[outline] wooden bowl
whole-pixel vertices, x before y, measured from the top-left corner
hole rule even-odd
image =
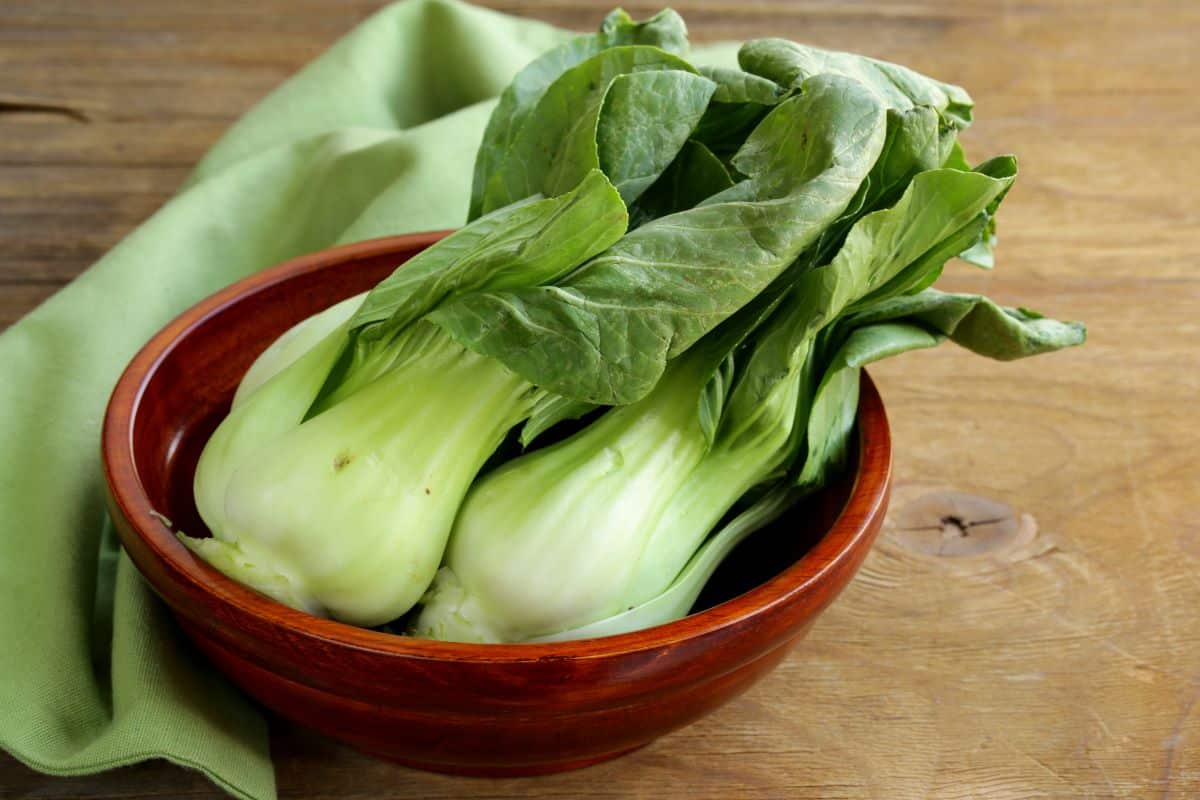
[[[134,358],[115,388],[105,419],[102,446],[111,513],[127,552],[189,636],[216,666],[247,693],[280,715],[378,756],[423,769],[476,775],[523,775],[565,770],[616,757],[701,717],[741,692],[776,665],[853,576],[881,525],[889,494],[891,456],[888,423],[875,386],[864,376],[859,410],[857,462],[844,479],[744,543],[713,578],[692,615],[670,624],[618,636],[564,643],[528,645],[472,645],[412,639],[309,616],[243,587],[196,558],[176,539],[159,514],[194,536],[205,531],[192,502],[192,476],[200,448],[228,409],[236,384],[257,355],[290,325],[337,301],[370,287],[409,257],[439,239],[445,232],[393,237],[336,248],[285,263],[236,283],[190,309],[157,334]]]

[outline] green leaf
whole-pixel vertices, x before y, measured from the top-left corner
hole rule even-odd
[[[968,172],[971,168],[966,159],[965,154],[960,142],[956,140],[952,145],[949,152],[944,161],[943,166],[947,168],[957,169]]]
[[[778,382],[792,376],[802,352],[825,326],[833,322],[844,310],[883,287],[904,285],[910,273],[927,274],[940,256],[943,262],[963,249],[957,246],[942,257],[940,245],[976,221],[995,197],[1005,191],[1013,178],[996,178],[978,173],[942,169],[923,172],[916,176],[894,206],[865,215],[854,225],[836,256],[828,264],[803,273],[788,289],[789,295],[757,341],[754,352],[730,400],[727,412],[735,418],[752,416]]]
[[[979,234],[968,248],[959,253],[958,257],[964,261],[984,269],[993,269],[995,265],[994,251],[998,241],[995,231],[995,217],[989,217]]]
[[[686,72],[667,70],[620,76],[613,81],[604,99],[594,137],[598,165],[616,186],[626,204],[631,204],[656,181],[677,157],[705,110],[714,88],[712,81]],[[574,167],[576,172],[589,160],[580,159]]]
[[[637,227],[649,220],[686,210],[698,205],[710,197],[732,186],[733,182],[723,164],[705,145],[690,139],[680,151],[672,163],[659,178],[638,200],[630,212],[631,217],[630,228]]]
[[[598,33],[579,36],[547,52],[526,66],[514,79],[502,94],[489,120],[477,155],[468,221],[481,215],[484,189],[520,129],[550,85],[566,71],[607,48],[626,45],[648,45],[685,57],[688,51],[687,32],[683,21],[675,11],[666,10],[641,23],[635,23],[625,11],[618,9],[607,15]]]
[[[852,432],[856,418],[862,367],[877,360],[911,350],[936,346],[943,338],[918,326],[899,323],[883,323],[854,329],[826,367],[808,413],[806,437],[807,451],[794,483],[803,491],[811,491],[823,485],[832,473],[841,468],[848,459]]]
[[[984,172],[939,171],[921,174],[913,183],[927,190],[934,186],[934,176],[939,175],[965,188],[979,176],[995,183],[982,194],[974,195],[974,202],[962,206],[957,219],[931,205],[915,191],[896,204],[932,210],[933,214],[948,221],[948,228],[973,211],[975,216],[899,270],[879,270],[872,286],[857,299],[839,306],[850,311],[847,323],[838,322],[839,330],[887,319],[918,308],[911,304],[911,296],[926,289],[939,276],[945,262],[961,252],[967,243],[977,240],[1015,179],[1016,165],[1012,158],[989,161]],[[858,401],[858,368],[869,361],[864,354],[875,353],[873,360],[918,347],[932,346],[940,340],[907,328],[892,330],[893,338],[889,341],[880,331],[856,332],[845,343],[846,333],[833,332],[816,352],[822,353],[839,344],[842,348],[834,358],[816,392],[811,408],[802,412],[809,415],[807,442],[808,454],[798,480],[801,486],[812,488],[823,484],[830,470],[839,467],[847,453],[849,435]],[[950,304],[937,311],[944,317],[933,328],[936,335],[948,335],[959,320],[953,316]],[[944,188],[937,190],[938,199],[950,200],[957,192]],[[873,316],[863,317],[853,312],[864,307],[877,309]],[[874,231],[881,241],[889,240],[885,225]],[[921,246],[917,243],[906,248],[909,256]],[[896,298],[894,306],[888,306],[888,298]],[[815,322],[814,329],[827,322]],[[838,367],[840,357],[846,363]]]
[[[969,126],[972,120],[973,101],[964,89],[929,78],[905,67],[853,54],[819,49],[780,39],[769,38],[746,42],[738,52],[739,65],[745,70],[771,80],[783,87],[797,87],[814,75],[833,74],[849,77],[871,88],[893,109],[903,111],[918,105],[935,108],[948,126],[961,130]]]
[[[693,138],[707,147],[723,159],[727,159],[738,150],[748,136],[770,111],[772,107],[749,103],[735,104],[714,102],[710,103],[693,134]]]
[[[842,245],[849,230],[864,214],[894,204],[916,174],[936,168],[941,164],[940,150],[939,117],[933,109],[925,107],[915,107],[902,111],[889,109],[887,113],[887,134],[881,154],[846,213],[823,233],[819,242],[806,256],[804,265],[805,269],[826,263]]]
[[[1018,172],[1017,159],[1012,155],[1000,155],[988,159],[974,168],[974,172],[1001,180],[1008,180],[1007,184],[1003,191],[990,202],[985,211],[990,215],[994,215],[1007,193],[1011,189],[1012,179]]]
[[[918,294],[888,299],[839,320],[831,338],[839,346],[827,365],[812,407],[807,428],[807,455],[795,481],[801,489],[813,489],[823,484],[832,470],[839,469],[846,459],[857,406],[861,367],[910,350],[932,347],[948,338],[974,353],[998,360],[1014,360],[1082,344],[1086,339],[1086,327],[1080,323],[1053,320],[1027,309],[1005,308],[980,295],[943,293],[930,288]]]
[[[670,163],[697,123],[715,87],[683,59],[651,46],[622,46],[605,49],[564,73],[548,87],[486,179],[480,209],[485,213],[536,194],[555,194],[570,188],[586,171],[603,167],[600,146],[618,174],[607,173],[617,186],[634,181],[628,190],[643,189]],[[637,77],[638,72],[671,71],[670,77]],[[640,159],[631,158],[639,148],[645,151]]]
[[[1082,344],[1086,339],[1086,327],[1081,323],[1051,319],[1028,309],[1003,307],[980,295],[942,292],[934,289],[928,289],[917,294],[885,300],[847,316],[842,326],[852,328],[900,318],[921,326],[941,336],[950,338],[957,344],[977,354],[1003,361],[1019,359]]]
[[[871,209],[892,204],[903,192],[916,174],[941,167],[941,143],[937,113],[932,108],[919,106],[903,110],[888,109],[888,135],[881,155],[871,173],[870,193],[865,204]]]
[[[1014,182],[1018,172],[1015,158],[1011,156],[1000,156],[983,163],[973,172],[992,178],[1000,183],[1001,188],[974,220],[954,234],[944,240],[886,284],[877,288],[858,303],[865,303],[900,294],[916,293],[932,285],[940,275],[945,264],[949,259],[963,254],[988,235],[989,228],[994,228],[995,214]]]
[[[429,318],[471,349],[496,358],[534,384],[570,398],[605,404],[629,404],[652,389],[667,363],[758,294],[843,213],[879,154],[885,135],[885,111],[877,96],[855,82],[838,76],[820,76],[805,84],[801,94],[777,106],[751,135],[734,159],[738,169],[750,177],[689,210],[657,219],[633,231],[558,285],[466,295],[436,310]]]
[[[599,34],[602,48],[628,44],[654,46],[683,57],[689,55],[689,44],[685,21],[674,11],[668,8],[641,22],[635,22],[627,12],[618,8],[610,12],[602,22]]]
[[[904,111],[888,109],[886,138],[880,155],[847,211],[823,232],[817,245],[791,266],[767,289],[705,340],[704,346],[713,353],[713,364],[742,343],[768,316],[799,277],[817,265],[824,264],[842,246],[849,230],[866,213],[894,204],[917,174],[937,168],[943,159],[941,152],[942,144],[938,114],[928,107],[915,107]],[[803,348],[788,360],[793,366],[805,357]],[[964,237],[970,241],[975,236],[972,232]]]
[[[371,290],[350,321],[353,343],[330,374],[313,408],[372,380],[390,366],[396,354],[387,345],[414,322],[450,298],[463,293],[500,290],[552,282],[619,240],[627,226],[627,213],[615,188],[599,170],[589,173],[574,190],[557,197],[515,204],[483,216],[413,257]]]
[[[958,255],[960,259],[985,269],[993,269],[995,262],[994,251],[998,243],[995,212],[1004,195],[1002,195],[993,201],[985,213],[984,225],[975,241]],[[976,171],[997,176],[1016,173],[1016,162],[1014,156],[999,156],[985,162],[977,167]],[[951,156],[956,161],[964,159],[961,150]]]
[[[753,334],[753,346],[735,383],[719,433],[722,442],[758,432],[763,426],[787,424],[774,409],[772,398],[781,383],[799,381],[789,451],[797,453],[816,388],[820,332],[845,310],[904,291],[917,291],[936,279],[943,264],[979,235],[987,208],[995,209],[994,197],[1001,197],[1014,176],[1015,164],[1012,171],[997,166],[992,176],[948,170],[920,172],[894,206],[860,219],[831,263],[814,270],[802,261],[791,265],[774,283],[698,345],[699,351],[707,354],[711,368]],[[872,175],[886,175],[888,159],[899,165],[895,171],[916,170],[937,156],[937,134],[922,124],[910,128],[925,147],[894,146],[873,168]],[[888,115],[892,133],[905,136],[902,120],[918,118],[916,114]],[[731,386],[731,381],[706,386],[706,392]],[[962,228],[947,234],[946,229],[965,222]],[[882,194],[875,194],[870,202],[883,203]]]
[[[726,155],[737,150],[749,134],[772,108],[786,98],[789,92],[772,81],[737,69],[702,67],[701,73],[718,84],[712,100],[696,128],[693,137],[716,152]]]
[[[774,106],[787,96],[787,90],[769,79],[737,69],[704,66],[700,68],[701,74],[716,83],[717,87],[712,99],[717,103],[732,104],[754,103],[763,106]]]
[[[708,379],[704,382],[700,395],[698,409],[698,416],[701,428],[709,445],[715,441],[717,430],[722,417],[726,398],[735,373],[734,359],[731,355],[726,357]]]
[[[931,286],[941,275],[946,262],[958,255],[973,242],[977,241],[986,224],[986,214],[981,212],[965,226],[939,243],[888,281],[854,303],[852,308],[875,302],[881,299],[904,294],[913,294]]]
[[[387,325],[373,328],[367,337],[379,337],[389,329],[405,327],[448,297],[462,292],[493,290],[552,282],[618,240],[626,229],[626,210],[613,185],[600,170],[592,170],[572,189],[557,196],[509,206],[471,223],[410,259],[372,289],[351,320],[352,329],[387,321]]]

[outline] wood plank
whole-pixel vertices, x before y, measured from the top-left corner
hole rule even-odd
[[[272,736],[282,798],[619,798],[628,797],[863,798],[1200,797],[1200,428],[1188,412],[1200,392],[1200,183],[1200,106],[1194,100],[1200,5],[1182,0],[1123,5],[1077,0],[850,2],[687,0],[676,5],[698,41],[777,35],[895,60],[967,85],[978,103],[978,121],[966,140],[970,154],[1016,151],[1023,173],[1001,216],[1000,266],[992,273],[954,265],[943,285],[1088,321],[1092,337],[1084,349],[1002,366],[948,347],[908,355],[874,368],[893,422],[899,483],[888,527],[856,580],[776,673],[727,708],[635,754],[582,772],[531,780],[469,780],[420,773],[370,759],[316,735],[275,723]],[[0,115],[0,329],[94,261],[167,199],[222,130],[255,101],[380,5],[376,0],[276,0],[166,4],[150,0],[0,4],[0,64],[7,92],[78,106],[88,123],[55,114]],[[221,797],[200,776],[165,764],[145,764],[95,776],[50,779],[0,755],[0,797]],[[494,7],[578,28],[591,28],[609,6],[596,0],[514,0]],[[1003,507],[1009,538],[941,521],[963,503]],[[657,9],[638,0],[635,15]],[[974,546],[983,555],[953,556]]]

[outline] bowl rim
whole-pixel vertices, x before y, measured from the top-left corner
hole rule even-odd
[[[857,419],[860,434],[858,468],[847,501],[830,528],[800,559],[766,582],[720,604],[672,622],[617,635],[550,643],[487,644],[446,642],[408,637],[354,626],[290,608],[232,580],[192,554],[158,516],[142,484],[135,455],[133,423],[150,380],[178,343],[226,307],[300,276],[344,262],[421,250],[453,231],[441,230],[378,238],[329,248],[285,261],[229,285],[192,306],[161,329],[139,350],[118,379],[106,410],[100,442],[103,468],[112,507],[174,580],[222,605],[308,640],[377,655],[439,661],[511,663],[557,659],[589,659],[619,656],[678,644],[725,631],[797,599],[848,563],[873,540],[872,522],[884,513],[891,482],[892,446],[886,412],[873,381],[863,372]]]

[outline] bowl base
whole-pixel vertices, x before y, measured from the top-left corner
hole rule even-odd
[[[356,747],[360,752],[379,759],[411,768],[430,772],[460,776],[485,778],[528,777],[553,774],[581,769],[615,759],[631,753],[645,747],[648,742],[611,753],[572,760],[517,766],[478,766],[450,764],[408,759],[360,747]]]

